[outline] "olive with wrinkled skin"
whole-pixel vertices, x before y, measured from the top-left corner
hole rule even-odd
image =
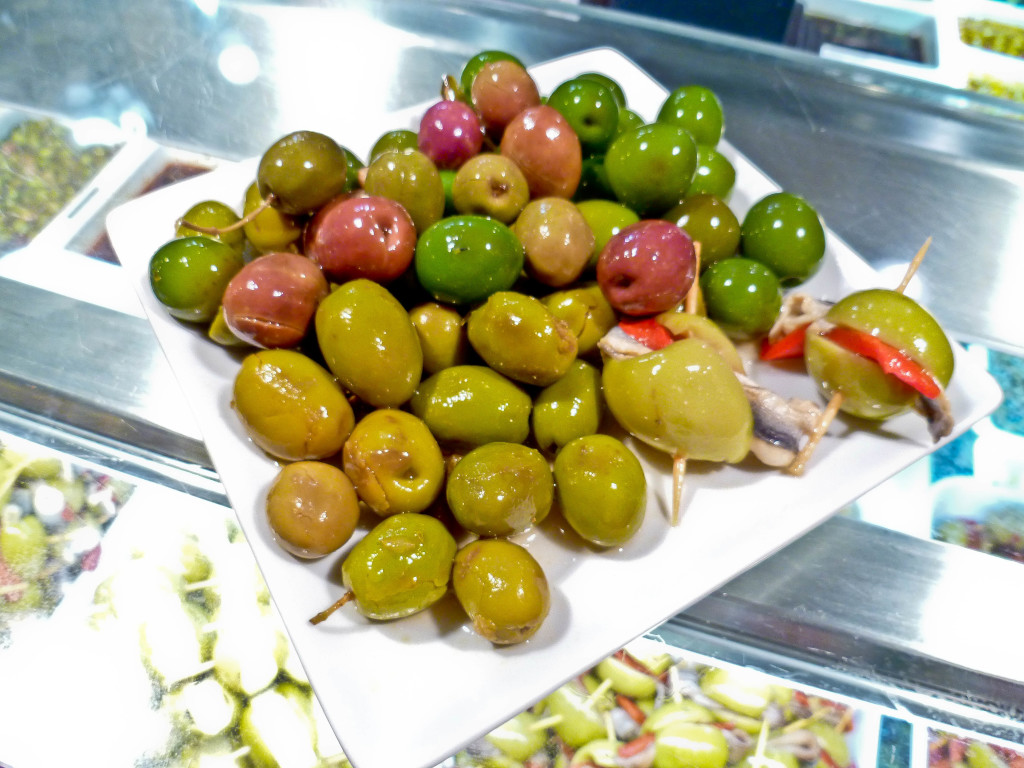
[[[320,459],[333,455],[341,449],[354,424],[352,408],[336,381],[327,370],[298,351],[287,349],[255,351],[244,359],[234,380],[232,406],[255,444],[271,455],[287,460]]]
[[[368,404],[378,407],[396,407],[407,401],[419,384],[422,373],[422,354],[418,336],[406,310],[386,288],[375,282],[361,278],[340,285],[320,303],[315,316],[315,327],[320,348],[328,367],[338,378],[342,385]]]
[[[474,365],[458,365],[444,369],[424,380],[409,401],[412,412],[424,420],[439,442],[448,446],[475,446],[494,441],[502,441],[522,443],[529,435],[529,420],[532,403],[529,395],[512,381],[486,366]]]
[[[500,291],[491,295],[484,304],[472,311],[467,318],[468,339],[473,348],[488,365],[512,379],[527,384],[547,386],[563,376],[577,355],[578,342],[566,323],[555,317],[539,299],[513,291]]]
[[[261,157],[257,171],[257,180],[260,196],[265,199],[270,198],[273,206],[284,213],[293,215],[311,212],[345,190],[348,164],[345,151],[330,137],[314,131],[297,131],[286,135],[270,146]]]
[[[335,551],[349,540],[359,519],[359,500],[353,484],[342,470],[332,464],[320,461],[297,461],[282,467],[267,493],[266,510],[268,522],[282,548],[300,558],[312,559],[322,557]]]
[[[619,322],[615,311],[596,282],[591,281],[572,288],[550,294],[543,299],[544,303],[554,315],[568,324],[571,331],[577,338],[579,355],[586,355],[596,350],[598,342]]]
[[[436,302],[426,302],[409,310],[410,319],[418,334],[423,354],[423,371],[429,375],[451,366],[463,364],[468,360],[469,345],[463,316],[453,307]]]
[[[593,434],[576,439],[564,446],[555,457],[554,472],[559,506],[566,521],[584,540],[601,547],[621,546],[634,536],[643,522],[646,504],[646,482],[643,469],[635,455],[620,440],[605,434]]]
[[[401,513],[385,518],[354,546],[342,564],[343,584],[352,594],[360,613],[371,620],[390,620],[405,617],[423,610],[437,602],[447,591],[457,546],[453,537],[437,518],[417,513]]]
[[[258,257],[244,266],[231,280],[224,290],[222,299],[225,323],[235,336],[256,346],[270,348],[295,346],[304,338],[319,304],[328,293],[329,287],[320,267],[302,254],[287,252],[273,252]]]
[[[466,529],[481,536],[508,536],[523,532],[544,519],[550,511],[554,493],[552,473],[548,462],[538,450],[518,443],[493,442],[476,447],[460,459],[449,475],[446,490],[448,504],[454,517]]]
[[[539,630],[550,609],[550,594],[547,579],[540,565],[526,549],[519,545],[503,539],[480,539],[465,545],[456,554],[452,571],[452,585],[457,599],[471,620],[474,631],[494,644],[505,645],[519,643],[531,637]]]
[[[604,401],[601,386],[601,374],[595,366],[583,360],[576,359],[564,376],[541,391],[534,400],[531,421],[534,438],[541,450],[554,452],[576,438],[597,433],[604,414]]]
[[[344,471],[354,484],[360,498],[377,514],[383,516],[405,512],[422,512],[431,505],[442,489],[445,475],[444,461],[440,448],[424,422],[413,414],[394,409],[379,409],[364,416],[355,426],[343,448]]]

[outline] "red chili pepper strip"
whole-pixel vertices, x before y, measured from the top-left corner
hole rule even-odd
[[[666,347],[674,341],[673,337],[665,327],[653,318],[638,319],[624,319],[620,321],[619,326],[623,331],[650,349],[657,350]]]
[[[847,350],[872,360],[879,364],[884,371],[910,386],[926,397],[935,398],[941,394],[941,389],[934,379],[925,369],[902,352],[869,333],[846,327],[836,326],[824,334],[827,338]]]
[[[765,360],[774,360],[796,358],[803,357],[806,332],[809,325],[803,325],[783,336],[774,342],[769,342],[767,338],[763,341],[760,351],[760,359]]]
[[[622,694],[616,694],[616,701],[618,706],[624,710],[631,719],[639,725],[642,725],[646,719],[646,715],[632,699]]]
[[[641,753],[651,744],[655,741],[655,733],[650,732],[640,736],[635,739],[620,746],[617,751],[619,756],[623,758],[631,757]]]
[[[826,750],[822,749],[820,753],[820,758],[823,763],[830,768],[841,768]]]

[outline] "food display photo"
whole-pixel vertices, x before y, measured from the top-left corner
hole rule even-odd
[[[528,68],[510,51],[480,51],[457,72],[437,72],[438,97],[429,103],[324,130],[297,126],[255,157],[159,190],[118,207],[106,218],[109,237],[202,430],[204,441],[320,704],[353,765],[432,766],[477,740],[660,623],[817,525],[859,495],[959,435],[998,406],[1001,390],[912,296],[913,271],[928,252],[908,253],[904,280],[890,285],[834,235],[799,190],[781,189],[728,142],[728,114],[715,93],[698,83],[660,84],[615,50],[600,47]],[[762,758],[780,744],[751,724],[747,736]]]

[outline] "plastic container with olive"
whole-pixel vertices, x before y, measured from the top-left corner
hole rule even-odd
[[[313,462],[302,475],[286,463],[267,504],[272,527],[286,548],[304,557],[343,551],[345,584],[362,614],[382,620],[424,609],[452,588],[477,630],[497,644],[524,639],[536,630],[548,609],[536,577],[535,624],[511,620],[512,603],[482,596],[479,568],[512,568],[521,576],[543,566],[512,548],[482,543],[519,537],[554,511],[567,522],[560,533],[595,551],[626,546],[644,519],[647,490],[641,467],[625,442],[608,434],[608,426],[675,457],[678,487],[687,460],[738,463],[752,453],[767,464],[786,466],[813,433],[820,406],[779,397],[752,382],[732,341],[764,337],[776,323],[784,289],[810,278],[824,259],[824,228],[809,202],[787,192],[768,195],[737,218],[727,202],[736,173],[715,147],[722,133],[722,106],[709,90],[691,85],[672,92],[651,125],[629,112],[617,83],[595,73],[566,81],[543,105],[535,82],[514,57],[487,52],[468,61],[461,79],[445,79],[445,97],[417,132],[401,129],[382,135],[364,164],[332,138],[309,130],[288,134],[265,151],[238,215],[212,200],[184,212],[177,237],[155,253],[150,273],[154,294],[179,320],[203,324],[216,344],[255,348],[243,356],[233,388],[233,409],[255,444],[280,462]],[[340,483],[337,468],[355,489],[314,522],[323,483]],[[821,380],[819,359],[828,358],[842,375],[869,364],[815,351],[817,339],[808,344],[809,371]],[[908,400],[880,368],[863,398]],[[385,518],[350,547],[361,508]],[[386,562],[384,583],[371,586],[362,577],[371,561]],[[887,343],[914,344],[919,327]],[[505,604],[505,622],[482,607]],[[477,125],[480,141],[466,141],[466,126]],[[417,556],[426,539],[446,544]]]

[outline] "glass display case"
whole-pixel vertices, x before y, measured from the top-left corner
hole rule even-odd
[[[725,138],[773,182],[810,200],[834,236],[894,286],[923,242],[932,244],[909,290],[1003,391],[999,407],[958,436],[878,485],[638,638],[622,637],[624,652],[561,672],[558,689],[537,690],[537,705],[508,706],[507,721],[455,737],[433,764],[472,765],[714,765],[654,752],[655,710],[674,703],[722,750],[722,765],[771,761],[808,766],[1019,766],[1024,760],[1024,675],[1014,597],[1024,592],[1024,332],[1017,295],[1024,202],[1024,104],[895,67],[796,48],[609,7],[552,0],[266,2],[203,0],[164,2],[13,0],[0,9],[0,511],[4,544],[0,570],[0,766],[345,765],[346,729],[332,728],[294,646],[207,448],[203,431],[106,232],[107,214],[151,191],[212,171],[238,169],[287,131],[303,128],[341,136],[438,97],[443,73],[458,73],[467,58],[486,48],[512,51],[530,67],[597,47],[615,49],[665,89],[696,82],[715,90],[726,114]],[[576,696],[598,715],[588,736],[566,732],[564,701]],[[821,728],[809,752],[779,756],[777,748]],[[948,2],[913,0],[926,16]],[[400,742],[404,723],[388,722]],[[501,687],[480,694],[501,701]]]

